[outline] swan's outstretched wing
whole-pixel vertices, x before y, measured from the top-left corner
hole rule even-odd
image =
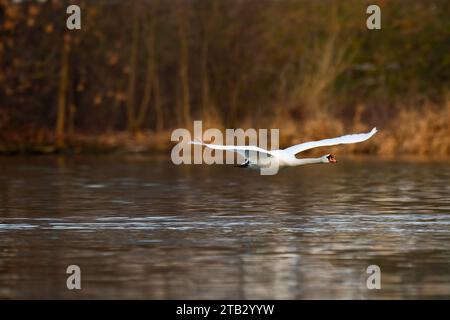
[[[294,155],[300,152],[317,147],[330,146],[342,144],[348,144],[361,142],[367,140],[371,137],[377,132],[377,128],[373,128],[370,132],[366,133],[345,135],[340,137],[321,140],[303,143],[289,147],[283,150],[287,152]]]
[[[255,146],[241,146],[223,145],[209,144],[196,141],[190,141],[189,144],[203,145],[209,148],[213,149],[231,151],[237,152],[245,158],[249,159],[249,154],[251,151],[254,152],[258,152],[263,153],[269,155],[273,155],[273,153],[272,152],[262,148]]]

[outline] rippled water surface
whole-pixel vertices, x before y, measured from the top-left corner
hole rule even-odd
[[[275,176],[260,176],[257,172],[226,166],[173,166],[169,159],[138,157],[79,157],[53,158],[38,157],[34,158],[0,158],[0,298],[132,298],[221,299],[384,298],[450,298],[450,162],[405,162],[370,159],[345,159],[336,165],[317,165],[285,169]],[[73,264],[79,265],[82,273],[82,291],[69,291],[66,287],[66,267]],[[368,290],[366,286],[366,268],[373,263],[381,268],[381,290]]]

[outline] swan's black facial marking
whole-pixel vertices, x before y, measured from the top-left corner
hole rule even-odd
[[[326,157],[330,163],[336,163],[337,161],[332,154],[330,154]]]

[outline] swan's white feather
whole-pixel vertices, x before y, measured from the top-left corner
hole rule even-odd
[[[210,144],[204,143],[197,141],[190,141],[189,143],[191,144],[202,145],[212,149],[222,150],[233,151],[237,152],[245,157],[245,152],[248,151],[259,152],[264,153],[269,155],[273,155],[273,152],[267,150],[256,146],[242,146],[222,145]]]
[[[347,144],[361,142],[366,140],[373,136],[378,131],[374,127],[369,133],[353,134],[343,136],[335,138],[321,140],[319,141],[308,142],[292,146],[283,150],[271,150],[271,151],[255,146],[241,146],[225,145],[209,144],[198,141],[190,141],[189,144],[202,145],[212,149],[231,151],[236,152],[246,159],[248,159],[253,163],[258,164],[258,158],[256,157],[256,153],[263,153],[272,156],[283,166],[293,166],[311,163],[310,159],[296,159],[295,154],[312,148],[337,145],[342,144]],[[324,162],[319,158],[314,158],[314,163]]]
[[[377,128],[373,128],[370,132],[366,133],[356,134],[352,134],[339,137],[309,142],[298,144],[285,149],[284,151],[294,155],[300,152],[317,147],[330,146],[342,144],[348,144],[361,142],[367,140],[372,137],[377,132]]]

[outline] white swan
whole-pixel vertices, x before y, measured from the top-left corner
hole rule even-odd
[[[267,161],[263,161],[260,156],[259,158],[256,153],[264,153],[269,159],[278,161],[278,167],[295,166],[318,163],[336,163],[337,161],[332,154],[328,154],[318,158],[306,158],[300,159],[296,158],[296,154],[306,150],[318,147],[338,145],[341,144],[348,144],[361,142],[367,140],[377,133],[377,129],[373,128],[369,133],[351,134],[335,138],[326,139],[317,141],[307,142],[295,145],[285,149],[279,150],[268,150],[255,146],[243,146],[221,145],[210,144],[194,141],[190,141],[191,144],[203,145],[212,149],[232,151],[237,152],[245,158],[244,162],[237,167],[263,168],[267,166]]]

